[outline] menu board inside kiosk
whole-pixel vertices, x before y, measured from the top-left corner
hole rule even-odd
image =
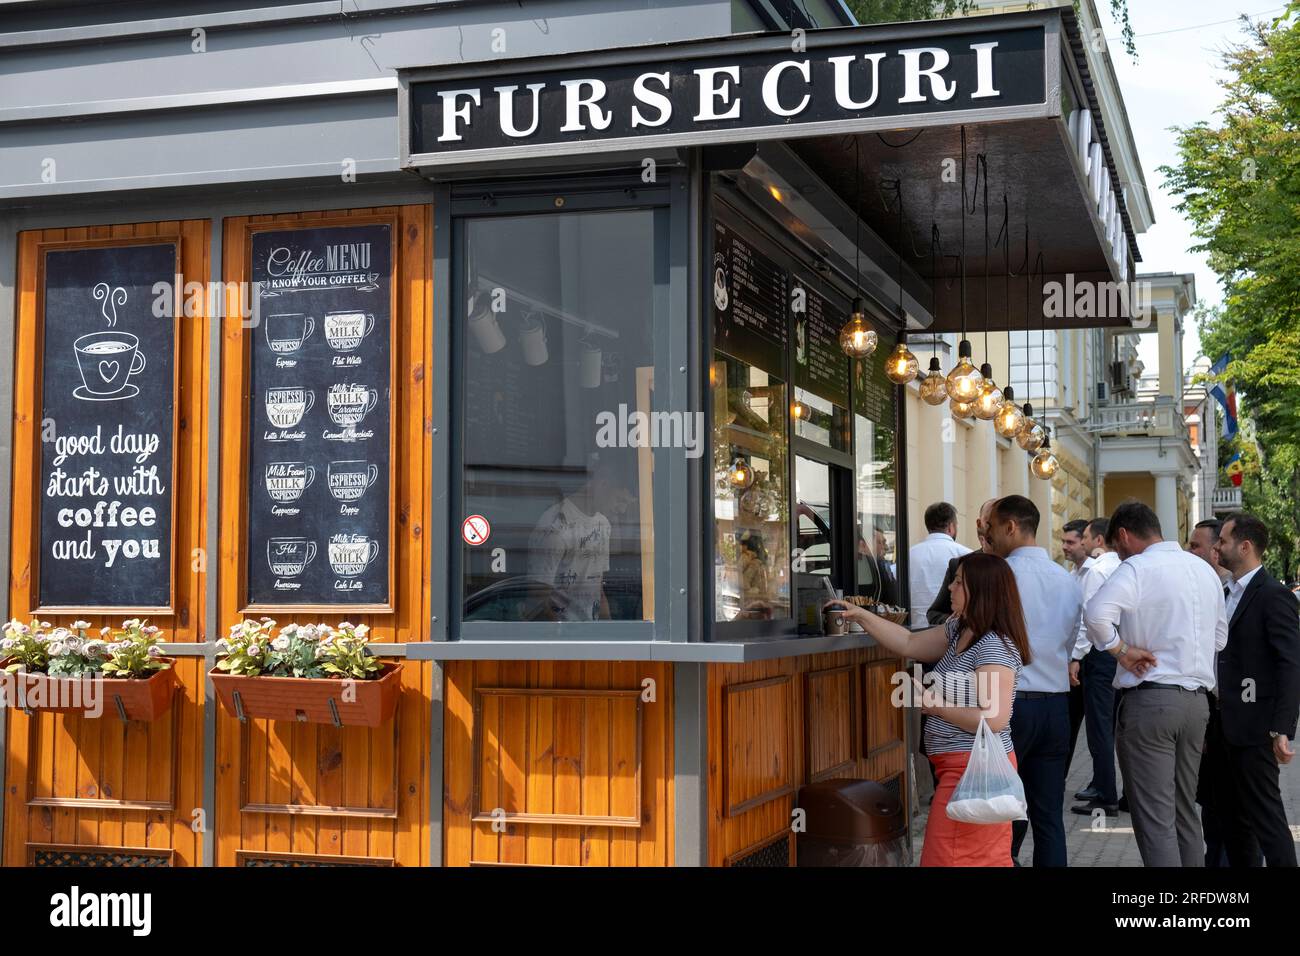
[[[155,291],[156,283],[170,290],[178,268],[175,242],[147,242],[48,249],[41,259],[39,289],[43,299],[40,354],[42,417],[40,433],[41,485],[37,571],[40,610],[134,609],[158,613],[170,611],[172,596],[172,549],[176,372],[176,326],[170,298]]]
[[[251,339],[247,521],[247,601],[249,609],[298,608],[385,610],[391,606],[392,484],[392,225],[368,224],[255,232],[251,244],[256,324]]]

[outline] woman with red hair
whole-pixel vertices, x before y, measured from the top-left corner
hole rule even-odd
[[[919,695],[926,720],[925,746],[939,780],[928,816],[921,861],[922,866],[1011,866],[1011,823],[973,824],[951,820],[946,813],[947,804],[967,766],[981,717],[1000,739],[1013,765],[1016,760],[1009,730],[1016,683],[1023,665],[1030,663],[1029,643],[1019,593],[1011,567],[1000,557],[974,551],[960,558],[950,590],[953,612],[945,625],[914,632],[855,606],[845,606],[845,619],[859,623],[881,646],[901,657],[933,664],[925,689],[913,681],[902,702]]]

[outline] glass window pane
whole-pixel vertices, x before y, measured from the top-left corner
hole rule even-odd
[[[711,373],[714,395],[715,501],[715,565],[716,621],[789,619],[791,613],[790,598],[788,472],[785,418],[789,401],[786,384],[774,375],[718,352]]]
[[[656,286],[667,283],[662,213],[655,210],[619,210],[466,220],[461,243],[462,317],[464,517],[481,514],[491,528],[487,540],[464,547],[464,619],[468,621],[653,620],[653,503],[651,487],[651,435],[637,421],[652,412]]]
[[[896,387],[884,376],[883,361],[893,347],[882,341],[874,356],[855,362],[855,493],[858,511],[855,544],[857,593],[875,602],[897,606],[900,599],[896,531],[895,417]]]
[[[838,343],[839,328],[846,317],[847,307],[820,293],[813,284],[796,277],[793,282],[792,294],[795,335],[794,369],[795,399],[791,410],[796,435],[842,451],[849,451],[849,360]]]

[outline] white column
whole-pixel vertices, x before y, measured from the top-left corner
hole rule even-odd
[[[1177,477],[1174,473],[1155,474],[1156,486],[1156,513],[1161,525],[1162,535],[1167,541],[1178,541],[1179,525],[1177,505]]]

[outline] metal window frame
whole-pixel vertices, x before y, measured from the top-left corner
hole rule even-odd
[[[461,247],[463,224],[471,219],[649,208],[663,214],[666,283],[656,282],[654,295],[664,297],[657,311],[665,317],[652,332],[656,377],[654,410],[691,413],[690,336],[697,317],[688,304],[691,279],[690,175],[680,167],[662,170],[664,181],[645,182],[628,170],[605,175],[549,176],[522,174],[519,179],[438,183],[436,187],[434,297],[438,305],[435,337],[434,487],[445,477],[445,491],[432,501],[430,547],[447,546],[443,574],[431,574],[430,641],[473,643],[509,641],[517,643],[522,654],[539,643],[679,642],[695,639],[688,612],[690,563],[671,559],[691,552],[688,525],[674,517],[691,513],[691,462],[677,449],[653,448],[654,606],[653,621],[532,622],[463,622],[463,553],[456,540],[456,517],[463,509],[463,367],[456,359],[463,341],[464,319],[454,305],[463,293],[455,259]],[[552,201],[557,192],[566,196],[562,213]]]

